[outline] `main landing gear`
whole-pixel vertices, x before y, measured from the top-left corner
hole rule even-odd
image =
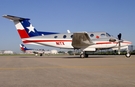
[[[88,53],[87,55],[85,51],[80,53],[80,58],[87,58],[88,57]]]
[[[43,56],[43,53],[39,53],[39,56]],[[38,53],[35,53],[35,56],[38,56]]]

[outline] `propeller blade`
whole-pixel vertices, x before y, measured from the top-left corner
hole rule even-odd
[[[119,32],[118,39],[121,40],[121,38],[122,34],[120,33]]]
[[[119,39],[118,44],[118,54],[122,53],[120,52],[121,48],[121,40],[122,34],[120,32],[118,35],[118,41]]]

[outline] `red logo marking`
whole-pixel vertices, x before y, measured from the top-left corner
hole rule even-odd
[[[56,45],[65,45],[64,42],[56,42]]]
[[[97,40],[99,37],[100,36],[96,36]]]

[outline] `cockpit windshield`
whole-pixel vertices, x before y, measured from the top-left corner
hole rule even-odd
[[[106,34],[107,37],[111,37],[111,35],[107,33]]]

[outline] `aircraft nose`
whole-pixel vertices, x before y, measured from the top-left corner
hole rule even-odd
[[[124,41],[125,44],[130,45],[133,43],[130,41]]]

